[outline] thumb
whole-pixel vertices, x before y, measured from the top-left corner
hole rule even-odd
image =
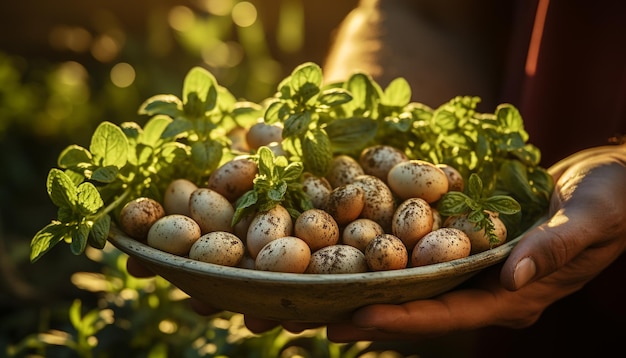
[[[514,248],[502,267],[500,278],[502,286],[509,290],[517,290],[532,282],[555,272],[581,253],[592,241],[592,233],[585,233],[584,228],[592,227],[587,216],[577,210],[570,210],[560,209],[547,221],[531,230],[524,236]]]

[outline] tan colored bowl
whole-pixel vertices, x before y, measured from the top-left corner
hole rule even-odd
[[[397,304],[413,300],[429,298],[450,290],[462,283],[485,268],[501,262],[507,257],[522,235],[496,248],[464,258],[444,263],[398,270],[349,274],[296,274],[261,271],[210,264],[167,253],[151,247],[127,236],[114,226],[109,235],[109,241],[121,251],[141,261],[144,265],[188,294],[216,308],[272,320],[285,321],[316,322],[320,323],[347,320],[355,309],[366,305],[378,303],[390,303]],[[536,223],[545,221],[544,217]]]

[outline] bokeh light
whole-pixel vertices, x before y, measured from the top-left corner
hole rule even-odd
[[[229,15],[233,7],[233,0],[204,0],[198,5],[200,6],[209,13],[218,16],[224,16]]]
[[[174,6],[170,11],[168,17],[168,21],[171,27],[175,30],[181,32],[187,31],[192,28],[195,20],[195,15],[192,10],[185,6]]]
[[[251,2],[243,1],[236,4],[232,9],[231,15],[234,23],[240,27],[248,27],[252,25],[256,22],[257,18],[257,9]]]
[[[110,74],[110,79],[114,85],[120,88],[125,88],[133,84],[136,75],[135,70],[130,64],[123,62],[117,64],[111,69]]]

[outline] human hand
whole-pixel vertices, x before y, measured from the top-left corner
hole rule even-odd
[[[355,312],[351,322],[331,324],[327,327],[328,339],[337,342],[416,339],[437,336],[491,326],[518,328],[528,327],[537,321],[548,306],[580,289],[619,257],[626,247],[626,147],[609,146],[579,152],[550,168],[550,173],[555,177],[556,185],[547,221],[525,235],[512,251],[499,272],[495,267],[480,274],[462,289],[452,291],[431,299],[414,301],[399,305],[382,304],[365,307]],[[291,324],[289,330],[296,331],[312,326]]]
[[[492,326],[523,328],[533,325],[548,306],[580,289],[619,257],[626,247],[626,147],[606,146],[578,152],[548,169],[557,181],[549,210],[550,219],[525,235],[516,246],[502,266],[488,269],[458,289],[427,300],[419,300],[399,305],[381,304],[364,307],[355,312],[351,322],[335,323],[327,325],[327,337],[336,342],[396,340],[426,338]],[[248,328],[258,333],[275,327],[278,323],[246,317]],[[320,325],[283,322],[283,327],[293,333]]]

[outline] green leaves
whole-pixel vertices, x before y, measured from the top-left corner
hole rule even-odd
[[[493,223],[490,220],[487,211],[507,215],[512,215],[517,213],[521,210],[521,206],[516,200],[509,196],[503,195],[491,195],[483,187],[482,181],[478,175],[474,173],[469,178],[467,194],[460,192],[451,191],[445,194],[438,202],[437,209],[442,216],[456,216],[467,215],[469,221],[474,223],[479,228],[484,228],[493,242],[497,242],[497,237],[495,236]]]
[[[302,211],[312,208],[312,204],[310,198],[302,191],[302,176],[304,167],[302,162],[290,162],[283,156],[276,157],[269,147],[262,146],[252,158],[257,161],[258,169],[258,173],[254,182],[254,187],[246,193],[237,201],[235,213],[233,219],[233,225],[237,223],[241,218],[256,211],[261,212],[269,210],[279,203],[286,208],[295,219]]]
[[[46,183],[48,194],[54,204],[59,207],[60,217],[64,221],[54,221],[35,234],[31,242],[31,254],[30,258],[33,263],[60,241],[68,239],[71,243],[72,253],[78,254],[82,253],[87,245],[89,234],[93,225],[93,221],[99,219],[97,215],[104,204],[99,192],[93,184],[86,182],[77,186],[71,178],[61,170],[53,168],[49,173]],[[108,231],[108,227],[103,227],[109,222],[105,220],[100,222],[99,231]],[[94,237],[101,241],[101,233]]]

